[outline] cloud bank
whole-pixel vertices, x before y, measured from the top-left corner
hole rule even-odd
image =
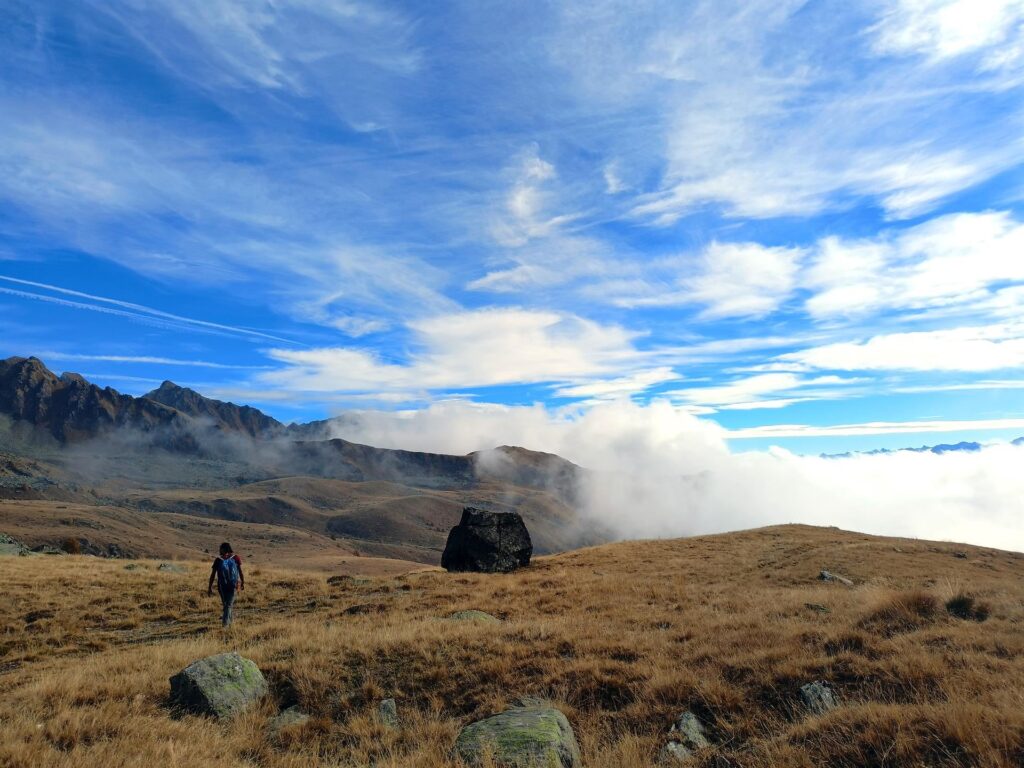
[[[785,523],[829,525],[876,534],[953,541],[1024,550],[1024,527],[1020,523],[1019,499],[1024,497],[1024,447],[997,444],[976,452],[935,454],[910,452],[831,458],[799,456],[780,449],[740,454],[729,449],[726,430],[661,400],[645,406],[618,400],[582,410],[478,405],[465,402],[443,402],[422,410],[399,413],[370,411],[348,413],[333,422],[334,436],[384,447],[462,454],[506,443],[556,453],[592,471],[581,490],[585,515],[625,538],[667,537],[710,533]]]

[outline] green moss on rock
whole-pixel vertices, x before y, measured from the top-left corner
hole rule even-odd
[[[170,678],[171,702],[190,713],[210,715],[219,718],[234,717],[267,694],[267,684],[262,674],[254,662],[235,653],[225,653],[198,660]]]
[[[513,708],[492,717],[471,724],[463,728],[456,741],[456,753],[470,765],[481,765],[485,754],[490,753],[497,765],[507,768],[578,768],[580,764],[579,749],[571,726],[560,711],[545,705]]]

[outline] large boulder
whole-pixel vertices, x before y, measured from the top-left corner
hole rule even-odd
[[[230,718],[240,713],[266,695],[268,689],[266,681],[255,663],[242,657],[237,653],[231,652],[208,657],[192,663],[183,670],[170,678],[171,701],[182,709],[191,713],[210,715],[219,718]]]
[[[457,738],[455,749],[461,759],[471,766],[482,766],[488,753],[499,768],[578,768],[582,765],[579,748],[573,731],[568,721],[560,711],[549,706],[538,703],[530,706],[517,707],[464,727]]]
[[[514,512],[500,513],[469,507],[464,509],[460,523],[451,530],[442,557],[442,566],[449,571],[508,572],[529,564],[533,549],[529,533],[520,515]]]

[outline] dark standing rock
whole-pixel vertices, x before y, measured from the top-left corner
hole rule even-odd
[[[381,724],[390,729],[396,729],[400,727],[400,722],[397,710],[397,705],[395,699],[391,698],[387,698],[380,701],[377,708],[378,716]]]
[[[831,685],[824,681],[817,681],[803,685],[800,689],[800,698],[805,707],[814,715],[822,715],[837,707],[838,703]]]
[[[581,768],[581,758],[575,735],[568,721],[561,712],[546,705],[513,708],[492,717],[471,724],[462,729],[456,741],[456,752],[461,759],[472,766],[484,765],[484,755],[489,752],[496,766],[503,768],[528,768],[533,765],[554,768]]]
[[[469,507],[464,509],[460,523],[451,530],[442,557],[442,566],[449,571],[498,572],[508,572],[529,564],[533,549],[529,533],[521,517],[516,513],[498,513]]]
[[[229,718],[235,716],[266,695],[268,688],[266,681],[255,663],[233,652],[217,655],[198,660],[170,678],[171,701],[190,713],[211,715],[219,718]]]

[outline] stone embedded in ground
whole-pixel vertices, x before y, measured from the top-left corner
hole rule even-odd
[[[279,738],[284,731],[301,726],[310,720],[310,716],[301,710],[296,704],[284,710],[269,721],[267,728],[267,733],[270,738],[275,740]]]
[[[832,573],[827,570],[822,570],[819,575],[819,579],[823,581],[840,583],[846,586],[853,586],[853,581],[841,575]]]
[[[530,535],[520,515],[513,512],[494,512],[468,507],[464,510],[460,523],[451,530],[442,557],[442,567],[450,571],[495,572],[508,572],[529,564],[533,549]]]
[[[171,701],[180,708],[191,713],[211,715],[218,718],[229,718],[235,716],[266,695],[268,689],[266,681],[256,664],[234,652],[208,657],[194,662],[170,679]]]
[[[392,697],[379,702],[377,709],[379,720],[385,727],[395,729],[399,727],[400,723],[398,715],[396,701]]]
[[[448,618],[452,620],[463,621],[472,621],[484,623],[501,623],[501,620],[491,614],[477,610],[465,610],[452,613]]]
[[[488,753],[498,768],[581,768],[581,757],[574,733],[568,721],[560,711],[548,706],[531,706],[514,708],[464,727],[457,738],[455,749],[459,757],[471,766],[482,766]]]
[[[5,555],[20,555],[27,554],[30,550],[21,543],[6,534],[0,534],[0,556]]]
[[[803,685],[800,689],[800,698],[805,707],[814,715],[822,715],[837,707],[838,703],[834,692],[830,684],[824,681],[816,681]]]
[[[706,736],[704,728],[699,719],[691,711],[685,711],[673,725],[670,731],[670,740],[661,751],[659,758],[659,763],[666,764],[674,764],[689,761],[695,751],[711,746],[710,742]]]

